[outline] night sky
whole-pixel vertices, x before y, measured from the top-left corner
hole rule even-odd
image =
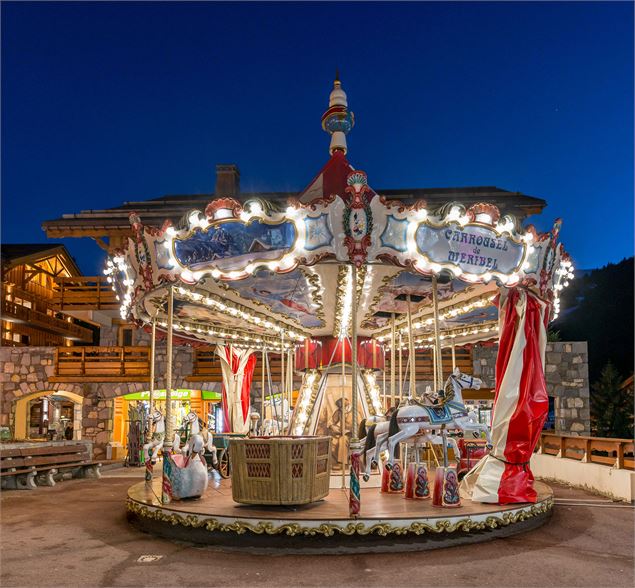
[[[562,237],[578,268],[595,268],[633,254],[633,3],[492,3],[322,4],[20,3],[2,2],[2,243],[47,241],[40,222],[85,209],[103,208],[164,195],[213,192],[215,163],[238,163],[243,190],[301,190],[328,159],[328,137],[319,127],[337,67],[357,122],[348,139],[350,163],[367,172],[373,188],[494,186],[545,198],[550,204],[534,224],[546,231],[557,216],[564,219]],[[92,240],[66,239],[65,243],[88,276],[100,271],[104,255]]]

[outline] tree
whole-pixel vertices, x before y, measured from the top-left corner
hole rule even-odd
[[[627,390],[620,390],[621,378],[617,370],[610,361],[603,368],[599,378],[592,386],[591,393],[591,424],[597,436],[602,437],[633,438],[633,397]]]

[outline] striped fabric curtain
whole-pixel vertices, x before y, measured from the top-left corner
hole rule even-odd
[[[256,361],[256,357],[252,350],[236,349],[231,346],[217,345],[216,352],[221,361],[221,367],[223,376],[222,397],[224,416],[224,432],[232,432],[246,434],[249,430],[250,388]]]
[[[493,448],[462,481],[461,490],[475,501],[504,504],[511,503],[536,502],[537,494],[533,487],[533,478],[529,462],[540,436],[548,411],[548,399],[544,374],[545,352],[547,339],[548,305],[531,292],[523,289],[510,289],[502,292],[499,299],[500,340],[496,368],[495,402],[492,423],[492,434]]]

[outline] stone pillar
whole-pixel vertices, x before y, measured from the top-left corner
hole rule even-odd
[[[554,397],[555,419],[555,432],[563,434],[570,434],[586,436],[590,435],[590,397],[588,367],[588,351],[586,342],[555,342],[547,344],[546,355],[546,375],[547,387],[549,395]]]

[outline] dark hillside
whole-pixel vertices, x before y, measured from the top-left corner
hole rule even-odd
[[[595,382],[599,377],[603,367],[610,361],[617,369],[623,379],[633,373],[634,339],[634,261],[632,257],[615,264],[609,264],[605,267],[587,272],[581,272],[563,292],[561,304],[562,314],[551,326],[551,330],[559,331],[561,340],[565,341],[588,340],[590,381]]]

